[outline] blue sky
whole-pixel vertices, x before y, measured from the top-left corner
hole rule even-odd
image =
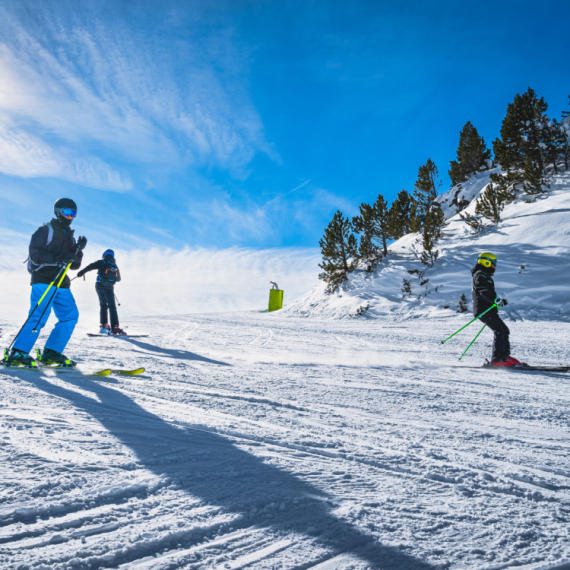
[[[469,119],[490,144],[497,135],[508,103],[529,86],[546,99],[552,117],[569,108],[570,76],[567,69],[569,4],[555,1],[449,2],[218,0],[187,2],[26,1],[4,2],[0,9],[0,187],[4,228],[28,233],[49,218],[54,199],[70,195],[79,203],[78,230],[101,243],[122,249],[160,247],[252,248],[315,247],[336,208],[353,215],[361,201],[373,201],[380,191],[390,200],[403,188],[411,190],[419,167],[429,156],[436,162],[447,190],[449,161],[454,158],[460,129]]]

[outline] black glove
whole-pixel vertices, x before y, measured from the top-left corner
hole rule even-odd
[[[79,278],[84,276],[85,274],[84,270],[82,270],[77,273],[77,277],[79,277]]]
[[[62,254],[59,259],[58,262],[62,264],[62,265],[66,265],[74,263],[76,261],[76,257],[75,253],[69,252],[65,252],[67,253]]]
[[[496,300],[495,298],[495,304],[499,307],[504,307],[508,305],[508,303],[506,299],[501,299],[497,298]]]
[[[86,247],[87,243],[87,238],[83,236],[80,236],[77,241],[77,247],[79,250],[83,250]]]

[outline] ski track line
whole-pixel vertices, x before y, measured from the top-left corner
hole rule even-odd
[[[265,401],[259,397],[259,399],[252,397],[241,397],[234,395],[229,396],[224,394],[220,394],[201,392],[201,393],[209,396],[220,397],[228,397],[236,399],[241,399],[254,403],[264,403],[268,405],[275,406],[283,406],[299,410],[299,409],[289,404],[281,404],[277,402],[273,401]],[[452,422],[446,421],[442,423],[450,427],[453,425],[458,426],[459,422]],[[371,419],[379,423],[385,423],[384,420],[372,417]],[[437,429],[443,429],[442,425],[437,425]],[[304,409],[300,409],[301,411],[307,411],[311,408],[306,408]],[[520,440],[524,443],[529,443],[529,440]],[[390,423],[393,423],[394,419],[392,418]],[[540,441],[536,443],[544,444]],[[331,406],[332,409],[336,406]],[[339,408],[340,412],[343,410]],[[200,391],[194,391],[198,393]]]
[[[176,425],[197,431],[212,433],[228,436],[235,440],[238,439],[243,440],[254,441],[280,448],[291,449],[312,455],[317,455],[322,457],[343,459],[348,461],[347,454],[328,452],[307,448],[306,446],[302,446],[291,444],[284,445],[284,444],[275,440],[270,440],[266,437],[259,439],[254,439],[243,434],[230,431],[197,430],[197,428],[188,425],[183,422],[176,422]],[[363,460],[353,455],[350,460],[366,464],[366,465],[386,470],[392,470],[392,468],[388,468],[370,460]],[[546,490],[554,490],[537,483],[525,481],[523,478],[517,481],[525,488],[530,488],[534,485]],[[522,467],[531,471],[532,467]],[[419,459],[419,456],[411,456],[415,459]],[[509,464],[512,468],[517,466]],[[397,471],[403,473],[403,469]],[[411,470],[408,474],[414,474]],[[107,407],[109,410],[114,408]],[[485,470],[478,470],[482,472]],[[525,443],[525,441],[520,442]]]
[[[353,453],[344,453],[313,449],[306,446],[280,442],[266,437],[258,438],[227,430],[210,430],[193,427],[179,421],[170,423],[198,432],[225,436],[235,441],[252,441],[263,444],[267,447],[273,447],[279,449],[293,450],[304,454],[329,460],[338,460],[365,465],[379,470],[417,479],[425,479],[425,475],[417,470],[408,469],[401,467],[394,467],[382,462],[357,456]],[[516,480],[519,487],[535,492],[536,486],[540,487],[542,494],[554,499],[565,498],[570,499],[570,495],[560,493],[523,480]],[[518,494],[512,490],[502,488],[494,486],[485,490],[489,492],[505,494]],[[94,403],[93,405],[133,416],[142,417],[139,415],[106,405]],[[445,486],[456,485],[456,482],[434,479],[433,481]],[[522,498],[528,498],[522,490],[518,495]],[[533,495],[529,500],[535,500]],[[481,473],[486,472],[481,469]],[[469,470],[473,470],[472,466]]]
[[[365,463],[372,466],[378,467],[378,465],[375,465],[373,462],[367,461],[363,463]],[[305,449],[301,450],[305,453],[310,453],[314,455],[315,455],[314,451],[309,452]],[[335,457],[340,457],[344,459],[347,459],[344,457],[342,457],[342,454],[336,454]],[[440,483],[447,484],[450,482],[448,481],[439,481]],[[330,458],[331,454],[327,453],[326,452],[325,457]],[[294,450],[295,449],[299,450],[300,448],[298,446],[294,446]],[[358,458],[354,457],[353,456],[352,460],[358,461]],[[322,451],[321,453],[317,452],[316,455],[321,455],[322,455]],[[507,491],[501,490],[501,492],[509,492],[511,491]],[[266,444],[269,442],[265,441],[264,443]],[[275,443],[271,443],[271,445],[275,445]],[[385,469],[384,465],[383,468]],[[401,473],[400,469],[399,472]]]
[[[269,335],[267,339],[261,343],[261,346],[265,346],[269,344],[273,339],[274,335],[273,331],[270,329],[268,329],[269,333]]]

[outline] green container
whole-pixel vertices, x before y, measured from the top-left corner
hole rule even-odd
[[[277,289],[271,289],[269,296],[269,304],[268,311],[270,312],[282,309],[283,305],[283,301],[284,291]]]

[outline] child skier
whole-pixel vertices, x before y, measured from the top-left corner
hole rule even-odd
[[[100,302],[100,333],[105,335],[126,336],[126,332],[119,328],[119,322],[117,310],[115,302],[114,284],[121,281],[120,271],[116,264],[113,250],[109,249],[103,253],[102,259],[90,264],[77,273],[77,277],[82,277],[88,272],[94,270],[98,272],[95,288]],[[111,326],[108,323],[108,311],[110,312]]]
[[[28,319],[13,343],[13,348],[4,363],[10,366],[36,367],[37,363],[29,354],[53,309],[58,321],[48,338],[41,356],[41,363],[48,366],[53,365],[68,367],[74,366],[75,362],[67,358],[63,353],[78,320],[79,314],[70,286],[70,280],[67,275],[61,280],[67,265],[73,270],[79,269],[87,241],[85,237],[74,238],[74,231],[70,227],[77,214],[77,205],[71,198],[60,198],[54,204],[54,218],[36,230],[32,236],[29,247],[28,270],[31,275],[31,307]]]
[[[507,300],[497,298],[493,277],[497,264],[497,257],[491,253],[486,252],[479,255],[476,266],[471,271],[473,278],[472,292],[474,317],[480,315],[495,304],[499,307],[507,306]],[[521,365],[520,361],[510,356],[509,329],[499,316],[498,309],[494,307],[479,318],[494,332],[494,338],[491,365],[501,367],[510,367]]]

